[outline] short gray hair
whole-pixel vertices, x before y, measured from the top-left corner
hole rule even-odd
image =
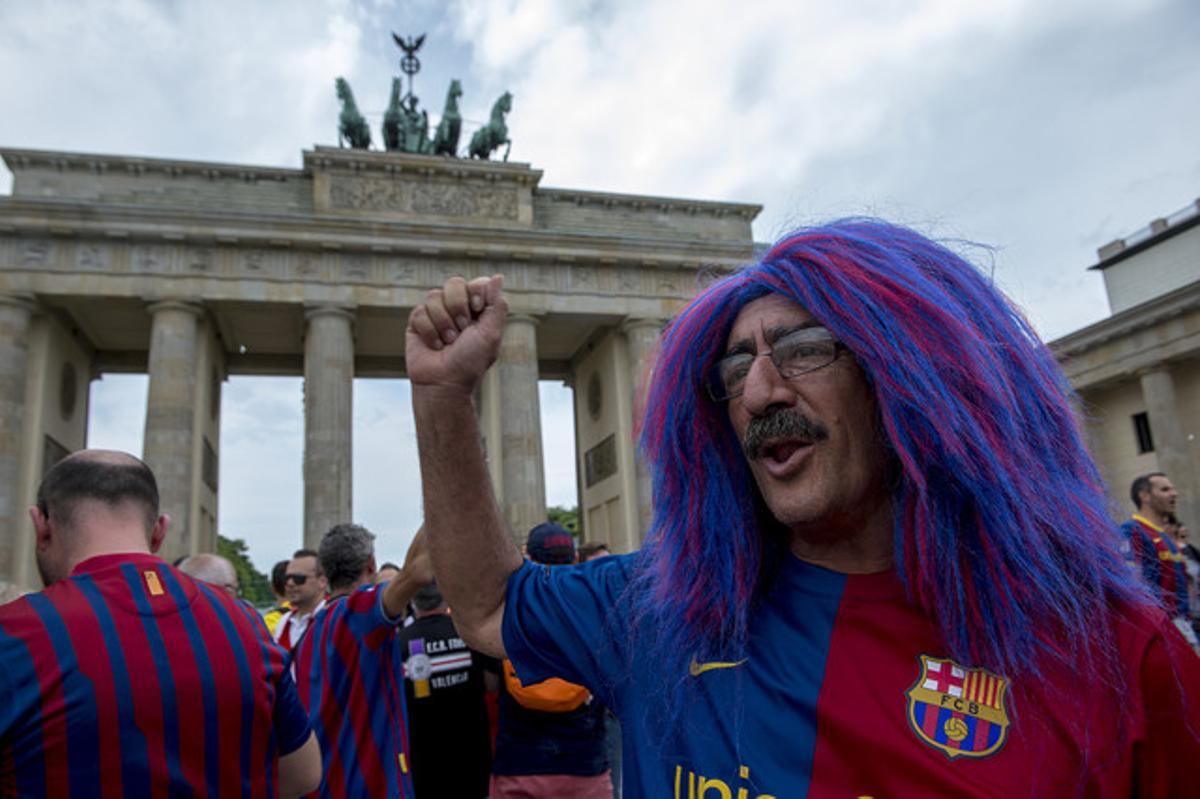
[[[229,560],[219,555],[208,553],[199,553],[187,557],[179,564],[178,569],[186,574],[204,582],[218,587],[235,589],[238,582],[235,568]]]
[[[330,589],[335,591],[355,584],[366,570],[373,555],[373,543],[375,535],[360,525],[347,523],[334,526],[325,534],[320,543],[318,557],[320,568],[326,577]]]

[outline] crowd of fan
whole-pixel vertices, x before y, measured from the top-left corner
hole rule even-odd
[[[7,755],[0,795],[174,795],[487,797],[528,796],[605,797],[621,795],[610,778],[615,721],[586,689],[557,680],[523,686],[510,665],[469,649],[454,629],[452,614],[432,577],[420,532],[404,565],[375,563],[372,533],[357,524],[336,525],[315,549],[300,549],[271,570],[276,606],[262,611],[241,600],[234,564],[216,553],[197,553],[166,564],[154,555],[169,521],[159,514],[156,481],[145,463],[125,453],[83,450],[48,471],[34,512],[44,590],[0,611],[4,663],[10,665],[4,695],[19,698],[0,717],[0,735]],[[548,523],[531,530],[527,545],[529,559],[554,566],[577,562],[575,540],[563,527]],[[581,545],[579,561],[609,555],[605,544]],[[151,718],[137,741],[124,726]]]

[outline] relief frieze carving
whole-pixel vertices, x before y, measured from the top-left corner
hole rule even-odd
[[[388,275],[390,282],[400,284],[410,284],[415,281],[417,274],[417,268],[414,264],[408,263],[402,260],[397,260],[389,264]]]
[[[370,256],[359,254],[343,254],[340,260],[340,273],[343,278],[356,281],[367,281],[370,276]]]
[[[470,217],[516,220],[518,216],[518,201],[516,188],[501,188],[455,183],[419,182],[373,177],[333,176],[330,180],[330,206],[336,210],[365,211],[457,218]]]
[[[617,285],[619,293],[626,293],[635,292],[640,289],[640,273],[635,269],[628,267],[621,267],[617,268],[618,274]]]
[[[191,247],[185,252],[184,259],[184,264],[187,271],[194,272],[211,272],[213,267],[213,254],[210,249],[195,247]]]
[[[35,240],[24,240],[21,245],[18,260],[21,266],[30,267],[44,266],[49,262],[54,252],[54,247],[52,242],[45,240]]]
[[[89,271],[105,271],[109,269],[110,263],[110,251],[108,247],[98,245],[94,243],[81,243],[76,246],[76,265],[80,270]]]
[[[157,245],[138,244],[132,248],[132,271],[141,273],[168,272],[165,248]]]
[[[596,289],[596,282],[595,271],[588,267],[572,266],[570,268],[571,284],[574,289],[591,290]]]
[[[295,275],[300,278],[312,278],[318,276],[322,271],[322,261],[321,257],[315,254],[307,252],[300,252],[295,255],[294,266]]]
[[[330,203],[333,208],[348,210],[371,210],[401,212],[407,212],[412,209],[411,184],[378,178],[366,178],[334,176],[330,182]]]
[[[247,250],[242,253],[242,266],[247,272],[254,273],[262,273],[266,269],[267,253],[261,250],[253,250]]]

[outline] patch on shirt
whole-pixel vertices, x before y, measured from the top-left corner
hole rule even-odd
[[[143,576],[148,592],[153,596],[160,596],[165,593],[157,572],[153,570],[144,570]]]
[[[421,638],[409,641],[409,659],[404,663],[405,676],[413,683],[414,697],[418,699],[429,697],[431,693],[430,688],[430,679],[433,671],[431,659],[425,652],[425,641]]]
[[[915,682],[906,694],[908,700],[907,717],[913,731],[922,742],[941,750],[951,759],[959,757],[982,758],[996,753],[1005,742],[1010,721],[1004,706],[1009,684],[1007,679],[982,669],[965,668],[949,660],[920,655],[920,672]]]

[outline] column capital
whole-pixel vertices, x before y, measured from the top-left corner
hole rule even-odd
[[[539,326],[541,321],[541,316],[532,314],[522,313],[509,313],[507,317],[507,322],[521,322],[533,325],[535,328]]]
[[[356,306],[329,303],[331,304],[305,304],[304,309],[304,317],[306,322],[312,321],[313,319],[324,316],[337,316],[345,319],[352,323],[356,322]]]
[[[657,318],[625,317],[619,324],[619,329],[623,332],[627,332],[643,328],[653,328],[658,331],[661,331],[666,322],[662,319]]]
[[[1171,372],[1169,362],[1165,361],[1161,361],[1144,367],[1139,368],[1134,371],[1134,376],[1140,379],[1144,377],[1159,374],[1163,374],[1170,376]]]
[[[146,307],[147,311],[153,316],[160,311],[175,310],[190,313],[197,318],[201,318],[204,314],[204,307],[201,302],[193,300],[170,298],[149,300]]]
[[[21,292],[22,293],[0,293],[0,306],[5,306],[14,307],[28,311],[32,314],[39,309],[37,301],[33,294]]]

